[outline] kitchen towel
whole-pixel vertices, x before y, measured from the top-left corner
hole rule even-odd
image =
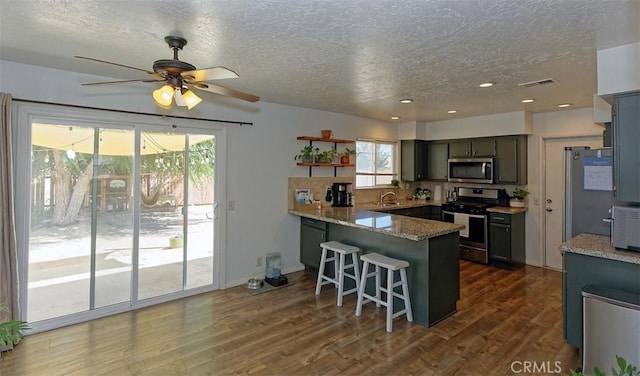
[[[465,228],[461,230],[460,231],[459,233],[460,237],[468,238],[469,236],[469,218],[468,214],[460,213],[454,213],[454,224],[460,224],[465,226]]]

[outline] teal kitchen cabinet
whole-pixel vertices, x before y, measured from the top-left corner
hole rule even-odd
[[[640,92],[614,96],[614,104],[612,120],[613,128],[614,175],[615,193],[615,198],[620,201],[640,203],[640,152],[639,144],[640,142]]]
[[[401,181],[420,181],[425,180],[426,174],[425,175],[427,155],[426,141],[422,140],[401,140]]]
[[[479,138],[477,139],[469,139],[449,142],[449,158],[460,158],[491,157],[495,157],[495,142],[494,138]]]
[[[640,293],[640,284],[638,279],[640,275],[640,264],[568,252],[564,252],[563,259],[563,309],[564,337],[570,345],[582,349],[583,341],[583,322],[582,291],[585,286],[592,285],[604,287],[636,294]]]
[[[489,258],[490,262],[497,266],[505,266],[509,268],[516,267],[524,265],[525,259],[525,213],[510,214],[490,212],[489,215]]]
[[[527,184],[527,135],[518,135],[516,136],[495,137],[495,146],[496,154],[495,159],[496,163],[495,168],[495,183],[502,184]]]
[[[325,242],[327,238],[327,223],[323,221],[301,217],[300,236],[300,262],[305,265],[305,269],[309,268],[315,271],[319,269],[321,254],[322,250],[319,243]]]
[[[426,161],[427,165],[426,170],[426,180],[439,181],[447,181],[448,177],[448,167],[449,147],[449,143],[443,142],[429,142],[427,145],[427,154]]]

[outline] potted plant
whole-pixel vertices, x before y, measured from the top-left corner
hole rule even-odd
[[[345,164],[349,164],[350,162],[350,156],[352,155],[356,155],[356,152],[354,148],[354,150],[348,149],[350,148],[345,148],[345,151],[341,154],[341,158],[340,163]]]
[[[412,196],[416,199],[423,199],[430,200],[431,198],[431,190],[427,188],[421,188],[419,187],[414,190],[414,195]]]
[[[339,164],[340,162],[340,154],[336,149],[332,147],[331,149],[325,152],[327,163]]]
[[[319,153],[320,152],[319,148],[315,148],[310,145],[308,145],[301,149],[300,154],[296,155],[294,159],[295,160],[301,160],[301,162],[306,163],[311,163],[315,162],[316,157]]]
[[[399,188],[400,184],[400,181],[397,179],[392,179],[391,181],[391,185],[395,188]]]
[[[332,156],[330,151],[322,151],[324,152],[319,152],[316,156],[316,162],[319,163],[331,163]]]
[[[640,375],[640,371],[637,367],[632,364],[627,362],[623,357],[616,355],[616,363],[620,370],[611,369],[613,375],[624,376],[636,376]],[[601,370],[597,367],[594,367],[593,374],[597,376],[606,376],[606,373]],[[583,371],[572,371],[570,376],[584,376]]]
[[[22,338],[24,337],[23,332],[29,329],[28,324],[22,321],[13,320],[13,321],[0,322],[0,358],[2,353],[2,352],[10,350],[21,341]],[[0,312],[8,312],[8,309],[4,303],[0,302]]]
[[[515,207],[525,207],[525,202],[526,198],[529,193],[528,191],[523,189],[519,187],[516,187],[513,192],[513,196],[510,200],[510,206]]]

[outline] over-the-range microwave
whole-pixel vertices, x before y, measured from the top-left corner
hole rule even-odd
[[[492,158],[453,158],[448,160],[448,182],[490,183],[494,183],[493,172],[493,168],[495,164],[495,160]]]

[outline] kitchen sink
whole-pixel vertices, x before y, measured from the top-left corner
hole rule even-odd
[[[395,206],[399,206],[400,204],[400,202],[397,202],[393,203],[380,203],[377,205],[384,207]]]

